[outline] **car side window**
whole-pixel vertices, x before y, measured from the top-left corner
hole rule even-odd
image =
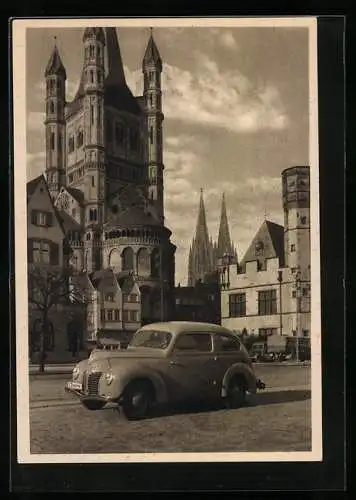
[[[211,335],[207,333],[182,333],[178,338],[175,345],[174,349],[174,353],[193,352],[211,352],[212,348],[212,342]]]
[[[231,335],[225,334],[215,334],[214,338],[215,350],[218,352],[236,352],[240,351],[241,347],[240,341],[236,338]]]

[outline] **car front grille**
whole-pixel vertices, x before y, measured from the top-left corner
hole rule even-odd
[[[99,381],[102,373],[100,372],[96,372],[88,375],[87,384],[87,394],[90,395],[94,395],[92,396],[98,395],[98,391]]]

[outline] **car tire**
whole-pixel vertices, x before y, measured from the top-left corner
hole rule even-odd
[[[154,390],[150,382],[142,380],[143,381],[135,381],[128,384],[123,393],[121,403],[120,405],[122,412],[127,420],[140,420],[150,415],[154,401]]]
[[[226,400],[226,404],[227,408],[232,409],[237,409],[243,406],[246,402],[246,382],[243,377],[235,376],[230,381],[228,385]]]
[[[105,402],[97,401],[93,401],[89,400],[87,401],[83,400],[82,403],[85,408],[91,411],[94,411],[102,409],[105,405]]]

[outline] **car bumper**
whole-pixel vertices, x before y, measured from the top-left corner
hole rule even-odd
[[[85,393],[82,389],[81,384],[71,381],[65,383],[65,391],[75,395],[79,398],[84,401],[96,401],[106,403],[112,402],[114,400],[111,396],[97,395],[93,395]]]

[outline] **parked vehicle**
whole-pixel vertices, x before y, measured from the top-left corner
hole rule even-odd
[[[150,414],[152,409],[158,405],[177,403],[189,400],[223,400],[229,408],[238,408],[244,404],[248,396],[265,387],[264,383],[257,379],[247,352],[237,337],[229,330],[218,325],[194,322],[163,322],[143,326],[135,334],[125,350],[101,350],[88,359],[77,364],[73,371],[72,380],[66,383],[66,390],[77,395],[85,407],[91,410],[101,409],[109,402],[116,403],[128,419],[140,419]]]

